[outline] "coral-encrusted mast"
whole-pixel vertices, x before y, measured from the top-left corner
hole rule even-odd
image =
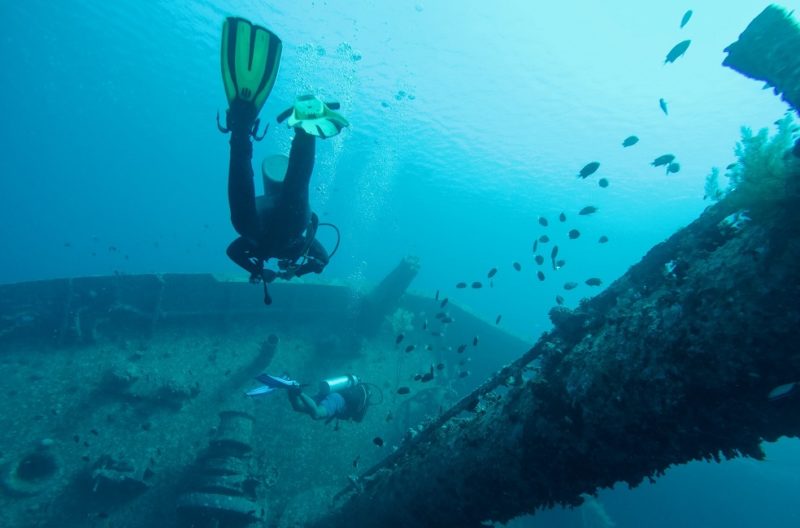
[[[608,289],[572,312],[559,308],[551,314],[556,328],[542,337],[531,352],[542,357],[538,375],[504,394],[481,398],[468,417],[451,419],[393,460],[392,465],[369,472],[335,511],[314,526],[479,526],[482,520],[504,521],[537,508],[580,502],[579,495],[622,481],[632,485],[659,475],[674,463],[742,456],[761,457],[760,441],[800,435],[800,394],[771,402],[767,395],[777,386],[800,379],[800,231],[798,194],[793,194],[760,209],[772,212],[732,229],[724,220],[738,211],[742,199],[731,195],[707,210],[700,218],[655,248]]]

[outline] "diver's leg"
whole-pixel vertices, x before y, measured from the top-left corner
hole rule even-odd
[[[315,137],[298,128],[293,139],[289,157],[289,161],[286,174],[284,179],[283,194],[286,199],[303,206],[297,208],[308,210],[309,185],[314,166],[315,150]]]
[[[252,143],[250,139],[250,131],[254,118],[246,108],[238,108],[234,100],[228,113],[228,125],[231,130],[228,187],[228,194],[232,225],[237,233],[252,240],[258,240],[259,223],[255,200],[254,176],[251,162],[253,150]]]
[[[250,273],[251,277],[257,273],[260,277],[261,267],[252,256],[253,245],[244,237],[240,237],[231,242],[226,251],[229,258],[235,263]]]

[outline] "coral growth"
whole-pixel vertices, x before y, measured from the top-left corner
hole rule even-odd
[[[788,177],[798,170],[798,161],[789,153],[794,142],[796,129],[791,114],[787,113],[783,118],[776,122],[777,130],[771,137],[767,128],[762,128],[756,135],[749,127],[742,127],[742,138],[735,147],[735,153],[738,159],[737,163],[730,165],[726,173],[727,185],[725,189],[721,189],[719,180],[720,170],[714,166],[705,183],[705,198],[717,201],[729,195],[735,195],[740,207],[752,206],[777,199],[785,194]]]
[[[735,193],[742,206],[773,200],[781,197],[786,192],[787,178],[798,170],[797,160],[789,153],[795,140],[794,135],[796,128],[790,113],[783,118],[776,122],[777,130],[771,137],[767,128],[763,128],[755,135],[749,127],[742,127],[742,140],[734,147],[738,162],[730,166],[725,176],[728,182],[725,190],[719,190],[719,170],[714,168],[706,180],[706,197],[716,200]]]
[[[413,327],[414,314],[406,309],[398,308],[394,312],[388,319],[393,333],[397,334],[411,331]]]

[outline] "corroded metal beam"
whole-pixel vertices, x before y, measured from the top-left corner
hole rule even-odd
[[[535,373],[522,383],[510,383],[500,391],[477,391],[463,401],[464,414],[433,422],[386,462],[371,469],[340,495],[340,503],[313,526],[480,526],[483,520],[501,521],[556,504],[580,504],[580,495],[623,481],[633,485],[661,474],[670,466],[696,460],[717,460],[742,456],[762,458],[761,441],[800,435],[800,397],[795,393],[778,401],[767,397],[773,388],[800,380],[800,200],[797,193],[758,207],[759,215],[750,222],[733,227],[726,220],[742,206],[742,196],[732,196],[708,209],[700,218],[655,248],[605,291],[572,311],[560,308],[551,311],[555,329],[544,335],[528,354],[536,358]],[[503,378],[520,379],[521,366],[502,372]]]

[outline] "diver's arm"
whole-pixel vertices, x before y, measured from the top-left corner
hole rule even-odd
[[[323,419],[328,417],[327,409],[324,407],[317,404],[311,397],[299,390],[289,390],[288,393],[289,400],[292,406],[295,411],[307,414],[315,420]]]
[[[309,248],[307,261],[296,270],[294,274],[297,276],[301,276],[310,273],[321,273],[329,261],[329,257],[327,251],[317,239],[314,239],[310,247]]]

